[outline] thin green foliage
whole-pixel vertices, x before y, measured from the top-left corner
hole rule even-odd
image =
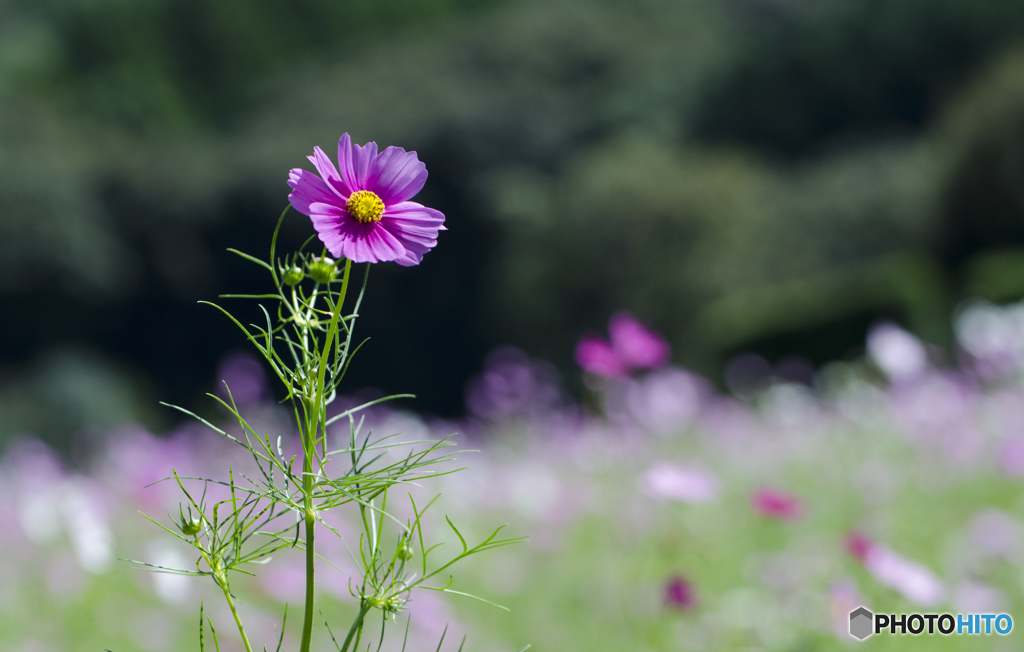
[[[309,652],[312,636],[314,567],[319,557],[315,551],[315,533],[318,528],[340,536],[322,517],[329,510],[351,504],[364,528],[351,555],[363,574],[359,581],[350,583],[350,593],[359,600],[359,611],[340,645],[322,612],[325,627],[338,652],[360,649],[366,618],[373,609],[381,612],[380,648],[387,625],[402,612],[414,589],[424,588],[491,602],[453,589],[454,576],[446,572],[458,561],[483,551],[521,541],[521,537],[498,539],[502,526],[473,547],[449,518],[445,518],[462,548],[447,559],[436,562],[430,556],[442,543],[427,547],[421,521],[437,497],[420,509],[406,490],[414,516],[403,522],[388,510],[389,491],[455,472],[452,439],[405,440],[401,435],[376,436],[364,427],[363,411],[382,402],[412,396],[405,393],[377,399],[329,416],[328,410],[356,352],[365,341],[356,343],[354,333],[367,284],[369,265],[365,267],[357,292],[348,309],[352,261],[334,266],[322,251],[317,257],[302,249],[286,257],[277,256],[277,238],[286,210],[276,226],[268,262],[236,250],[228,250],[270,272],[275,292],[255,295],[222,295],[226,299],[258,299],[262,323],[245,325],[222,306],[206,301],[236,325],[259,353],[283,389],[282,404],[289,406],[302,454],[285,455],[281,435],[258,431],[245,417],[226,382],[224,396],[209,395],[238,425],[233,434],[178,406],[168,406],[194,418],[245,451],[253,469],[245,474],[228,469],[228,480],[180,475],[173,468],[171,477],[185,497],[172,528],[145,517],[192,548],[197,555],[194,569],[173,569],[136,561],[143,570],[211,577],[226,599],[247,652],[253,652],[236,606],[230,583],[232,573],[252,574],[251,566],[266,563],[281,548],[297,548],[305,553],[307,587],[300,652]],[[330,445],[328,428],[348,421],[347,436],[340,448]],[[281,652],[287,620],[287,606],[275,650]],[[446,586],[429,586],[425,583],[442,574],[449,575]],[[227,495],[217,501],[207,499],[212,487]],[[204,649],[203,605],[200,609],[200,649]],[[219,647],[212,622],[207,617],[215,647]]]

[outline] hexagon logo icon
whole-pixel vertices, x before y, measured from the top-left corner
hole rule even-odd
[[[873,634],[873,613],[864,607],[860,607],[850,612],[850,618],[849,631],[850,635],[862,641]]]

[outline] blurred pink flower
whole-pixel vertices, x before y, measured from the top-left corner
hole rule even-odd
[[[635,369],[643,369],[660,367],[667,363],[670,357],[670,348],[664,337],[646,327],[628,312],[618,312],[609,320],[609,331],[612,348],[625,366]]]
[[[618,378],[630,375],[628,369],[606,340],[596,335],[585,335],[578,343],[575,352],[576,362],[586,371],[608,378]]]
[[[795,520],[801,518],[803,511],[802,502],[796,496],[773,489],[766,488],[755,491],[751,498],[751,503],[755,512],[762,516],[780,520]]]
[[[680,610],[688,610],[692,609],[696,606],[697,602],[693,584],[688,580],[679,575],[675,575],[669,579],[665,586],[665,601],[666,605],[672,608]]]
[[[618,312],[609,321],[610,342],[597,335],[592,334],[584,335],[576,346],[575,359],[584,370],[608,378],[616,378],[628,376],[632,371],[660,367],[668,362],[671,350],[666,340],[659,334],[647,328],[628,312]]]
[[[878,544],[858,531],[848,533],[846,540],[847,550],[860,561],[876,581],[896,591],[913,604],[923,606],[935,606],[943,600],[946,592],[943,583],[930,569],[921,564],[905,558],[884,545]]]

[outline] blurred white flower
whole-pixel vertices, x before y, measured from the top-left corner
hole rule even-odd
[[[625,400],[629,412],[638,423],[655,434],[663,435],[680,433],[688,428],[697,417],[709,392],[706,381],[698,376],[677,368],[666,368],[653,372],[642,379],[628,383]]]
[[[878,582],[898,592],[913,604],[928,607],[937,605],[944,599],[946,591],[942,582],[930,569],[919,563],[909,560],[883,545],[873,544],[867,551],[863,559],[865,567]]]
[[[99,510],[94,492],[83,484],[70,479],[65,485],[60,505],[66,528],[72,544],[72,548],[77,561],[83,569],[90,573],[99,574],[107,571],[113,560],[113,534]]]
[[[190,580],[188,576],[169,573],[151,573],[156,594],[163,601],[168,604],[181,604],[190,596]],[[146,560],[154,565],[172,569],[188,570],[189,561],[177,548],[176,542],[169,540],[156,540],[149,547],[149,554]]]
[[[867,340],[868,353],[872,359],[891,381],[898,382],[909,380],[922,374],[928,367],[927,353],[924,346],[915,336],[893,324],[886,322],[874,326],[869,333]]]
[[[668,463],[660,462],[650,467],[641,477],[639,482],[641,490],[653,498],[674,500],[692,503],[710,502],[716,498],[719,491],[719,482],[715,476],[703,470],[683,468]]]
[[[1024,302],[1000,307],[979,301],[963,310],[956,319],[954,326],[958,342],[975,360],[978,372],[989,378],[997,378],[1018,372],[1024,364]]]

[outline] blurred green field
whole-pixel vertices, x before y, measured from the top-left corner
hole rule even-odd
[[[509,612],[462,597],[416,592],[383,649],[398,649],[406,615],[411,616],[409,649],[434,650],[445,624],[450,626],[443,649],[455,649],[464,634],[467,650],[515,650],[529,642],[537,650],[844,650],[857,643],[846,632],[849,611],[862,604],[876,613],[1020,613],[1024,591],[1024,504],[1019,489],[1024,467],[1024,388],[1013,378],[983,382],[975,374],[920,366],[910,378],[882,358],[831,366],[812,387],[777,381],[741,399],[719,394],[697,376],[671,367],[594,387],[600,415],[563,402],[538,412],[536,401],[495,419],[494,413],[458,424],[425,421],[411,413],[377,410],[367,418],[376,432],[437,436],[461,430],[463,445],[481,449],[458,460],[469,469],[411,488],[418,502],[438,491],[441,496],[427,539],[446,542],[435,555],[459,545],[440,517],[446,513],[472,543],[501,523],[531,541],[472,558],[455,571],[453,588],[507,606]],[[111,649],[115,652],[197,649],[198,602],[203,600],[227,650],[236,649],[228,615],[208,582],[142,573],[114,556],[187,568],[186,548],[145,521],[134,509],[157,515],[176,509],[174,491],[140,486],[168,469],[244,469],[246,462],[214,434],[187,429],[160,440],[137,428],[112,432],[84,474],[66,471],[40,444],[24,443],[7,455],[2,471],[5,519],[0,638],[4,650]],[[234,589],[256,640],[270,641],[284,602],[301,605],[301,560],[298,551],[286,551]],[[863,649],[1013,650],[1020,633],[1003,636],[872,636]],[[319,605],[340,630],[355,611],[345,575],[324,565],[319,572]],[[536,363],[519,356],[518,395],[537,396],[544,377]],[[352,572],[343,543],[328,536],[320,551],[339,571]],[[273,408],[255,405],[251,414],[268,428],[280,422]],[[316,650],[333,649],[326,631],[320,631]],[[344,516],[330,523],[344,533],[355,532]],[[685,594],[668,593],[674,577],[687,585]],[[515,377],[508,363],[489,372]],[[395,514],[409,513],[398,499]]]

